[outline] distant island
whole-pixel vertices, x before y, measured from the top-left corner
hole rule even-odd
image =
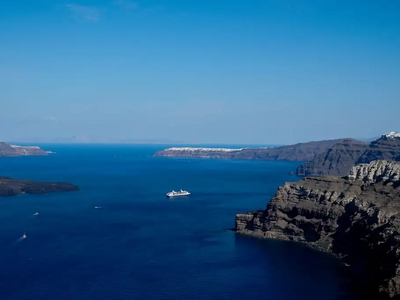
[[[12,157],[21,156],[42,155],[46,155],[50,153],[52,152],[50,151],[46,151],[37,146],[25,146],[11,145],[4,142],[0,142],[0,157]]]
[[[290,182],[279,188],[265,210],[254,211],[236,215],[235,230],[238,233],[264,238],[292,241],[304,243],[314,248],[337,255],[347,265],[354,276],[354,284],[374,299],[400,298],[400,163],[381,160],[353,167],[345,177],[327,176],[312,178],[305,178],[297,182]]]
[[[0,196],[14,196],[20,194],[41,194],[57,192],[72,191],[78,191],[79,187],[67,182],[42,182],[27,180],[21,180],[15,179],[8,177],[0,177]]]
[[[68,191],[78,191],[79,187],[67,182],[41,182],[29,180],[21,180],[8,177],[0,177],[0,196],[14,196],[20,194],[40,194],[57,192]],[[25,146],[11,145],[4,142],[0,142],[0,157],[36,156],[41,156],[48,155],[52,151],[46,151],[37,146]]]
[[[299,176],[313,176],[332,175],[343,176],[348,173],[353,166],[362,163],[368,163],[374,160],[379,160],[400,161],[400,133],[390,132],[371,142],[364,142],[349,138],[308,142],[291,145],[275,147],[230,149],[220,148],[205,148],[179,147],[169,148],[155,153],[154,156],[167,157],[186,157],[207,158],[230,159],[271,160],[280,160],[306,162],[298,167],[295,174]]]

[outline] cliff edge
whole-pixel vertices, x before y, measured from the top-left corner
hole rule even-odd
[[[324,176],[317,178],[305,178],[297,182],[287,183],[278,189],[275,195],[264,210],[250,212],[236,215],[235,228],[236,232],[264,238],[301,242],[319,250],[331,253],[340,257],[355,275],[355,283],[363,288],[366,293],[377,293],[381,297],[400,299],[400,163],[384,161],[374,161],[368,164],[357,165],[351,169],[346,177]]]

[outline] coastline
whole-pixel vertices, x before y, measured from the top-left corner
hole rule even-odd
[[[374,161],[369,164],[358,165],[352,169],[347,177],[324,176],[320,177],[308,177],[296,182],[288,182],[278,189],[275,195],[268,204],[266,210],[258,210],[236,215],[235,228],[236,233],[258,238],[286,241],[291,241],[303,244],[318,251],[332,255],[340,259],[354,275],[353,279],[355,285],[367,290],[382,299],[400,297],[400,278],[397,271],[400,266],[400,254],[396,250],[400,245],[400,240],[397,236],[400,231],[400,216],[398,212],[400,208],[400,162]]]

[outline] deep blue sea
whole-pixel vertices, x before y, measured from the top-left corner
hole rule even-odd
[[[48,181],[68,181],[80,186],[81,191],[40,195],[24,195],[8,198],[0,198],[0,300],[129,300],[133,299],[162,300],[256,299],[261,300],[325,300],[356,299],[347,293],[342,267],[331,257],[295,243],[263,240],[238,235],[227,229],[234,228],[235,214],[265,207],[279,185],[297,178],[287,175],[299,164],[291,162],[248,161],[232,160],[166,158],[152,157],[152,153],[166,146],[102,145],[44,145],[44,149],[56,151],[52,156],[40,157],[0,158],[0,175],[24,179]],[[193,193],[190,197],[170,200],[164,196],[169,190],[183,188]],[[27,237],[24,241],[19,240],[25,230]],[[39,216],[32,216],[38,210]]]

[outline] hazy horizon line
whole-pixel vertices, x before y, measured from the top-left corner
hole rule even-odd
[[[173,146],[196,145],[200,146],[205,145],[233,145],[240,146],[238,145],[255,146],[277,146],[292,145],[304,143],[323,141],[345,139],[354,139],[359,141],[366,142],[372,141],[377,139],[380,137],[366,138],[361,138],[344,137],[340,138],[326,139],[302,141],[293,143],[265,143],[261,142],[257,143],[231,142],[195,142],[173,141],[161,141],[163,140],[153,142],[149,141],[108,141],[90,141],[86,142],[72,141],[48,141],[44,140],[40,141],[20,139],[12,141],[5,141],[6,143],[11,144],[38,144],[79,145],[79,144],[86,145],[169,145]]]

